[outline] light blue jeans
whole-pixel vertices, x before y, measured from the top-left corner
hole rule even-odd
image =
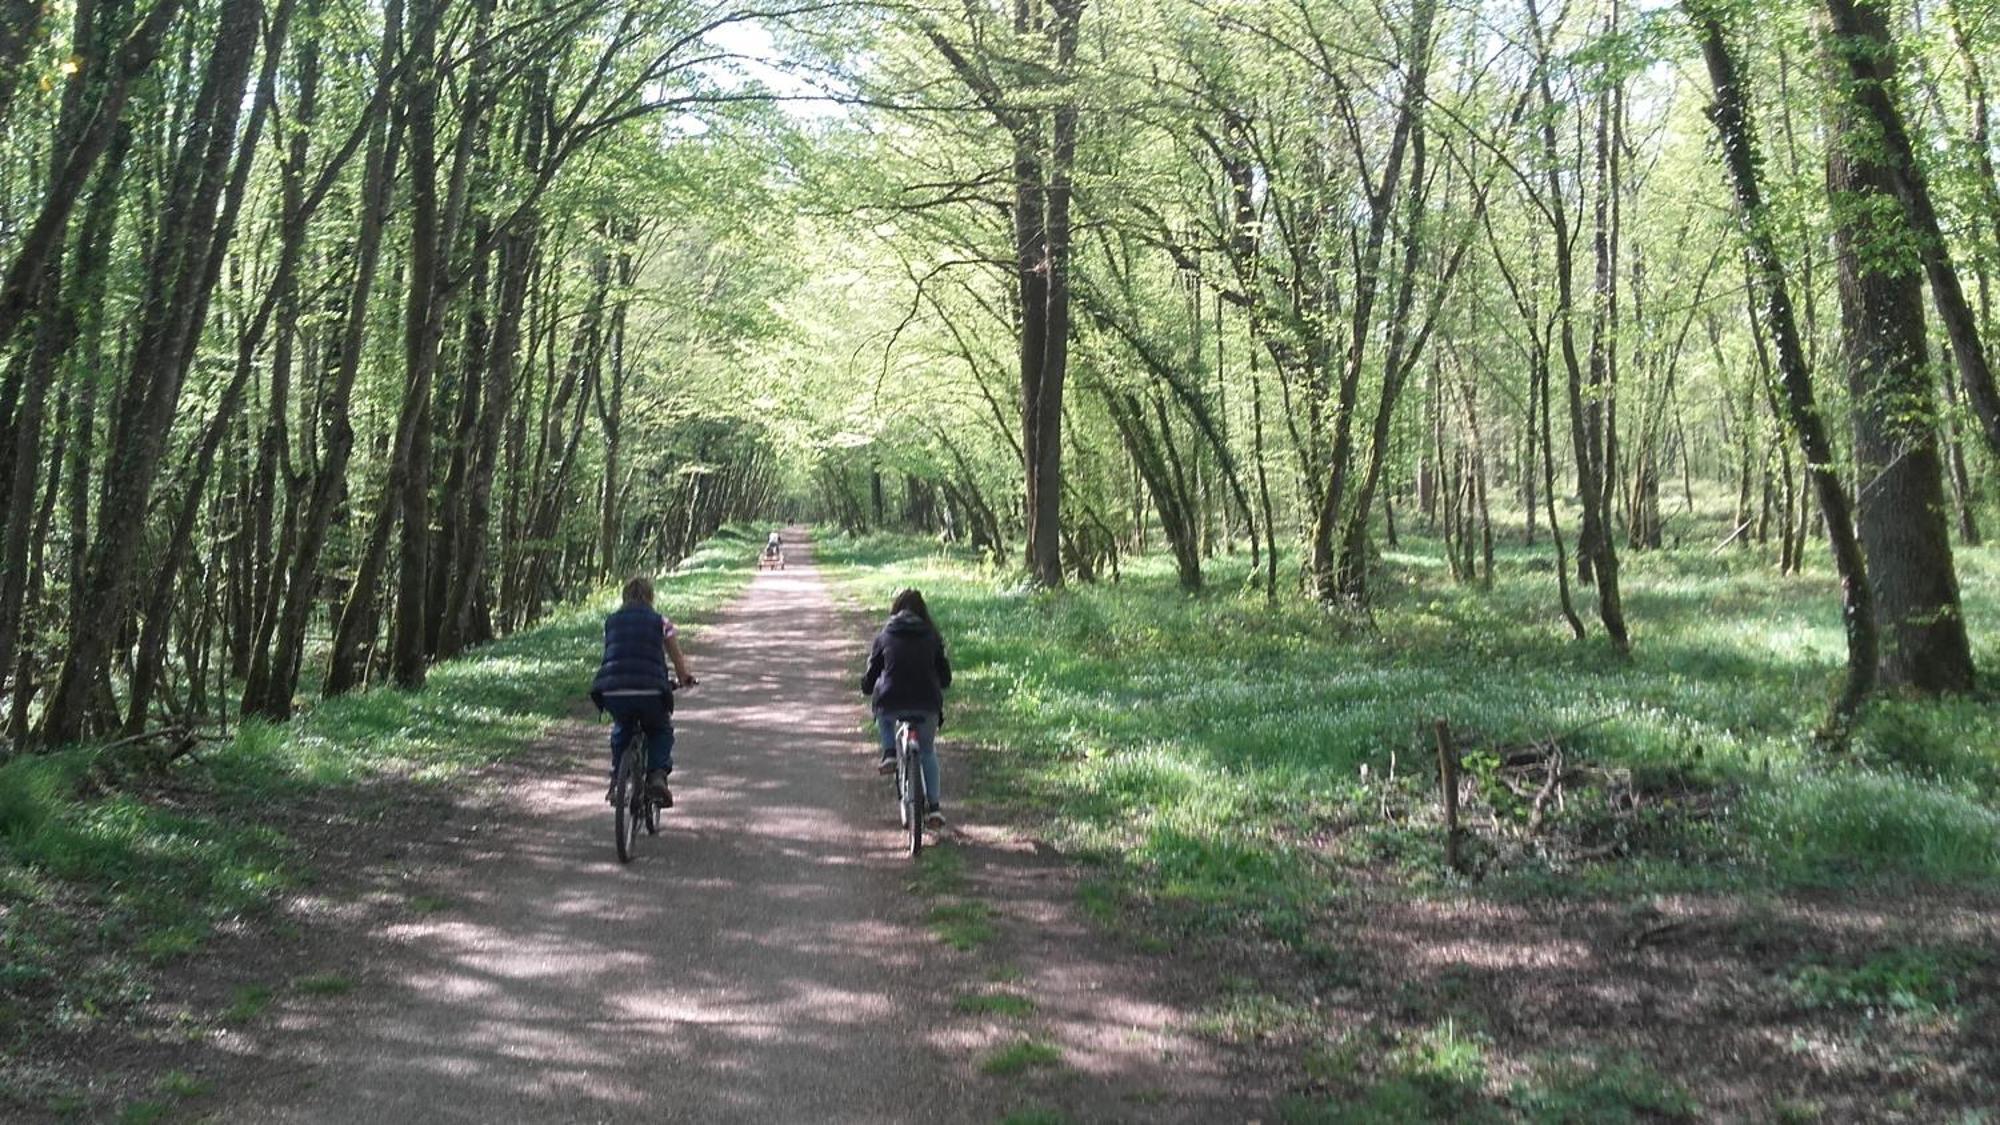
[[[919,762],[929,807],[936,808],[940,803],[940,770],[935,745],[939,716],[935,713],[911,712],[877,712],[876,720],[883,758],[893,759],[895,752],[895,728],[898,721],[909,721],[917,734],[919,743]]]

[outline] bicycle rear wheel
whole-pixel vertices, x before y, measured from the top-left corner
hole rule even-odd
[[[638,816],[634,816],[635,808],[635,786],[643,784],[635,778],[635,762],[639,756],[636,747],[628,747],[621,757],[615,781],[613,798],[615,839],[618,858],[621,863],[629,863],[632,857]]]
[[[926,810],[925,789],[918,756],[917,735],[906,726],[898,731],[898,750],[899,772],[902,779],[902,808],[905,828],[908,834],[908,850],[912,857],[919,855],[923,849],[924,815]]]

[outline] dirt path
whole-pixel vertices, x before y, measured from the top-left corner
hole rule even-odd
[[[1021,1108],[1060,1110],[1066,1120],[1245,1121],[1260,1117],[1205,1046],[1181,1033],[1187,1017],[1156,994],[1172,987],[1144,961],[1077,926],[1066,907],[1067,872],[995,828],[968,826],[955,842],[970,890],[993,898],[994,939],[969,952],[948,948],[930,928],[893,830],[891,806],[856,726],[862,714],[852,687],[860,646],[802,546],[785,573],[766,573],[690,646],[702,685],[682,698],[674,808],[658,838],[641,838],[631,866],[616,864],[599,770],[605,726],[569,722],[494,818],[421,878],[428,912],[395,911],[353,950],[353,991],[287,1007],[255,1048],[269,1077],[228,1100],[271,1122],[599,1121],[633,1117],[686,1122],[991,1122]],[[1014,1075],[989,1075],[980,1065],[996,1048],[1026,1037],[1056,1046],[1063,1061]],[[1037,1006],[1027,1016],[959,1012],[953,998],[992,987],[996,978]]]

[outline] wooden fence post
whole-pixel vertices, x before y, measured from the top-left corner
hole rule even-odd
[[[1459,765],[1457,749],[1453,743],[1447,721],[1441,718],[1434,721],[1446,831],[1445,848],[1445,861],[1454,871],[1459,868],[1458,786],[1459,776]]]

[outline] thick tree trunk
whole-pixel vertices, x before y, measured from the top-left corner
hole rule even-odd
[[[1969,400],[1993,454],[2000,458],[2000,396],[1975,315],[1965,296],[1923,172],[1902,115],[1892,98],[1897,59],[1885,18],[1874,0],[1825,0],[1832,24],[1833,50],[1846,67],[1849,79],[1846,93],[1858,114],[1870,124],[1871,142],[1882,149],[1882,168],[1888,185],[1901,207],[1909,238],[1922,259],[1935,303]]]
[[[1873,151],[1878,146],[1852,83],[1837,84],[1834,130],[1827,156],[1827,184],[1833,207],[1842,323],[1842,355],[1851,396],[1857,479],[1857,520],[1881,636],[1878,675],[1881,685],[1934,695],[1970,689],[1973,667],[1953,562],[1936,431],[1937,402],[1929,374],[1921,275],[1900,266],[1893,248],[1909,236],[1903,223],[1881,221],[1883,202],[1892,205],[1893,175]]]

